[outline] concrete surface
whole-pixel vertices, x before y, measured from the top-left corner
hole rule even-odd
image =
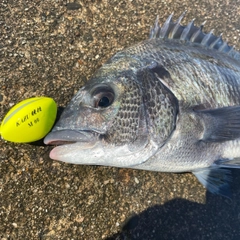
[[[92,166],[75,166],[50,160],[48,155],[51,148],[43,145],[15,144],[0,140],[0,239],[109,239],[212,239],[217,240],[224,239],[240,240],[240,171],[234,171],[233,186],[233,199],[231,200],[207,193],[192,174],[171,174]],[[64,107],[76,92],[101,64],[117,51],[148,37],[149,29],[158,14],[162,23],[170,13],[174,12],[176,19],[186,8],[188,12],[184,22],[196,18],[197,25],[207,19],[206,30],[214,28],[216,34],[223,32],[224,39],[240,48],[240,0],[174,0],[131,0],[127,1],[109,0],[78,0],[70,4],[66,1],[56,0],[0,0],[0,120],[12,105],[28,97],[43,95],[53,97],[59,105]]]

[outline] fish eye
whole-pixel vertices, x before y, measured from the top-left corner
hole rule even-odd
[[[95,92],[94,97],[94,107],[97,108],[106,108],[112,104],[114,100],[114,93],[112,91],[108,90],[107,91],[105,90],[106,91],[102,91],[98,92],[100,91]]]

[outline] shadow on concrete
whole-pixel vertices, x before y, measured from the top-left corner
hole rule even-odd
[[[212,239],[210,240],[239,240],[240,238],[240,170],[232,170],[233,176],[232,191],[233,193],[232,200],[206,192],[206,204],[201,204],[182,199],[175,199],[165,203],[164,205],[156,205],[147,209],[139,214],[131,216],[123,226],[120,232],[106,239],[107,240],[126,240],[131,239],[146,240],[150,239],[169,240],[204,240]]]

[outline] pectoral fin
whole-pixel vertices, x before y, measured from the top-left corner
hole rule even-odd
[[[204,128],[204,132],[203,136],[202,141],[208,141],[219,142],[233,140],[239,138],[240,138],[240,106],[235,106],[233,107],[227,107],[215,109],[205,110],[197,110],[195,111],[196,115],[200,117],[202,119]]]

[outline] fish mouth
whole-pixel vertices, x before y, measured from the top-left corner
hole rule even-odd
[[[87,155],[89,155],[88,149],[89,150],[94,149],[95,146],[100,142],[101,135],[100,133],[89,130],[78,130],[65,129],[61,130],[56,130],[51,132],[45,137],[44,142],[45,144],[50,145],[55,145],[55,147],[51,150],[49,155],[51,159],[67,162],[71,163],[78,164],[79,153],[84,153],[82,152],[87,151]]]
[[[79,142],[94,142],[98,139],[100,134],[99,133],[87,130],[88,131],[83,130],[77,131],[78,130],[65,129],[63,130],[59,130],[50,132],[44,139],[44,144],[49,145],[60,145],[73,144]]]

